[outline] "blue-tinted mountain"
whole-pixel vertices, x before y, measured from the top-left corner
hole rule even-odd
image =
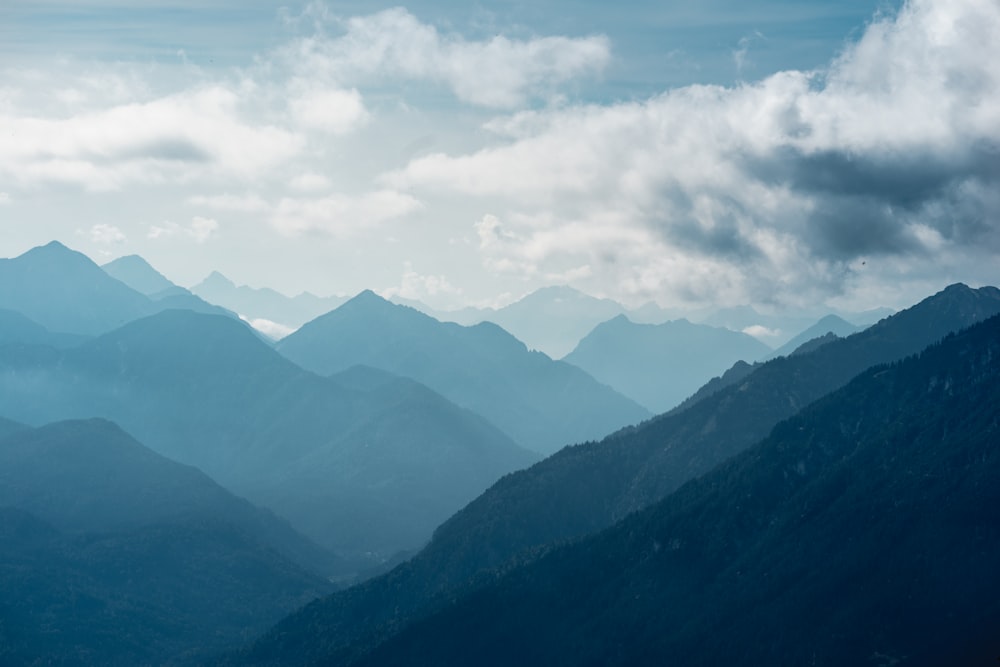
[[[15,258],[0,260],[0,308],[17,312],[46,329],[54,336],[67,334],[86,337],[105,333],[132,321],[163,310],[176,308],[233,316],[228,311],[208,303],[184,290],[160,292],[154,300],[113,277],[86,256],[55,241],[35,248]],[[47,341],[37,340],[33,342],[63,346],[73,344],[71,340],[58,341],[51,338]]]
[[[528,350],[525,345],[495,324],[487,323],[466,327],[453,323],[444,323],[408,307],[391,303],[367,290],[339,308],[307,324],[277,344],[276,349],[292,361],[319,374],[328,375],[361,364],[417,380],[458,404],[481,414],[523,446],[545,454],[571,443],[596,438],[650,416],[646,410],[570,364],[554,361],[542,353]]]
[[[328,582],[301,569],[233,524],[189,517],[107,532],[69,535],[61,532],[43,520],[17,508],[0,508],[0,665],[76,665],[81,666],[198,665],[218,652],[232,648],[291,609],[333,588]]]
[[[973,289],[959,283],[861,332],[823,346],[809,354],[781,358],[747,369],[751,372],[698,401],[597,442],[566,448],[528,469],[505,477],[437,529],[432,540],[415,558],[383,576],[322,600],[284,621],[260,642],[251,660],[265,662],[284,653],[317,657],[341,654],[358,641],[376,642],[392,628],[454,596],[456,590],[478,576],[490,580],[494,568],[509,567],[548,545],[593,534],[658,501],[764,438],[777,423],[840,387],[865,369],[912,355],[950,333],[1000,313],[1000,291],[992,287]]]
[[[28,426],[6,418],[0,417],[0,438],[6,437],[6,436],[21,430],[29,428]]]
[[[290,519],[296,527],[326,547],[353,555],[415,548],[427,539],[433,528],[502,475],[537,460],[480,417],[458,407],[416,383],[402,379],[366,392],[302,370],[259,340],[246,324],[230,318],[180,311],[166,311],[130,324],[65,352],[38,346],[0,347],[0,404],[8,417],[33,424],[95,416],[113,420],[152,449],[176,461],[197,466],[226,487]]]
[[[291,298],[269,288],[254,288],[244,285],[238,286],[219,272],[213,272],[201,282],[191,288],[192,292],[212,303],[217,304],[242,315],[250,320],[263,319],[293,329],[343,304],[347,298],[337,296],[321,297],[305,292]]]
[[[65,533],[105,533],[178,520],[211,521],[231,525],[262,544],[317,575],[328,576],[345,569],[331,554],[295,531],[286,521],[231,494],[196,468],[176,463],[146,448],[111,422],[95,419],[54,423],[37,429],[14,429],[0,439],[0,506],[15,507],[35,515]]]
[[[792,354],[805,344],[832,333],[837,337],[844,338],[864,328],[853,324],[836,315],[831,314],[824,317],[791,339],[772,353],[769,357],[786,356]]]
[[[0,345],[15,343],[40,344],[60,348],[71,347],[84,341],[89,337],[81,335],[52,332],[19,312],[7,309],[0,309]]]
[[[156,294],[171,290],[178,289],[176,285],[151,266],[145,259],[138,255],[126,255],[100,266],[105,272],[135,290],[147,296],[152,296]]]
[[[69,249],[54,241],[44,246],[37,247],[16,258],[0,260],[0,308],[17,311],[53,332],[93,335],[105,332],[153,312],[149,299],[110,276],[83,254]]]
[[[642,512],[589,539],[555,550],[482,586],[411,625],[353,664],[385,667],[435,665],[681,665],[687,667],[725,665],[983,665],[996,663],[1000,622],[1000,531],[997,527],[1000,424],[1000,318],[995,317],[902,362],[874,368],[780,425],[762,442]]]
[[[654,413],[662,413],[674,407],[713,377],[722,373],[739,360],[753,361],[769,353],[770,348],[749,335],[722,328],[696,324],[681,319],[659,324],[637,324],[621,315],[595,327],[564,360],[581,368],[597,379],[636,401]]]

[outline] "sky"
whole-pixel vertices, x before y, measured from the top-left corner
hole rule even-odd
[[[689,2],[465,2],[422,0],[401,6],[374,2],[313,2],[0,0],[0,256],[12,257],[55,238],[101,262],[139,253],[175,283],[189,287],[217,269],[239,284],[326,295],[373,289],[386,296],[420,300],[436,308],[502,306],[542,286],[563,284],[634,307],[649,301],[678,309],[752,304],[765,310],[904,307],[952,282],[1000,284],[1000,2],[992,0]]]

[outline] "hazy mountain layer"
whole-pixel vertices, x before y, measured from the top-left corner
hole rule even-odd
[[[55,423],[36,429],[16,430],[0,440],[0,504],[27,511],[66,533],[102,533],[179,520],[210,521],[231,525],[255,541],[318,575],[329,576],[345,569],[335,557],[293,530],[289,523],[229,493],[197,469],[170,461],[143,446],[111,422],[96,419]]]
[[[427,388],[402,378],[370,392],[347,387],[300,369],[258,339],[245,324],[228,318],[169,310],[130,324],[66,352],[38,346],[0,347],[0,402],[7,416],[35,425],[61,419],[99,416],[115,421],[154,450],[177,461],[198,466],[227,487],[288,517],[298,528],[327,547],[353,554],[415,548],[425,541],[433,528],[502,475],[536,460],[480,417],[458,408]]]
[[[192,516],[116,531],[69,536],[23,510],[0,506],[0,665],[72,665],[91,666],[176,665],[199,664],[214,654],[239,644],[290,610],[331,589],[330,583],[301,569],[230,524]]]
[[[655,325],[634,323],[622,315],[596,326],[564,360],[581,368],[597,379],[636,401],[654,413],[661,413],[674,407],[713,377],[722,373],[738,360],[751,362],[768,354],[771,349],[749,335],[722,328],[693,324],[685,320],[677,320]]]
[[[309,323],[277,344],[276,350],[303,367],[325,375],[338,372],[359,363],[418,380],[458,404],[483,415],[521,445],[546,454],[572,443],[596,438],[650,416],[645,409],[571,365],[554,361],[542,353],[528,351],[525,345],[496,325],[485,323],[470,327],[440,321],[408,307],[392,304],[367,290],[341,307]]]
[[[155,311],[149,299],[107,274],[84,255],[53,241],[45,246],[35,248],[14,259],[0,259],[0,307],[17,311],[53,332],[93,335],[105,332]]]
[[[287,650],[317,657],[342,651],[359,640],[376,641],[407,617],[451,598],[454,590],[476,575],[547,544],[596,532],[660,499],[766,436],[774,425],[820,397],[839,388],[864,369],[911,355],[952,332],[1000,312],[1000,290],[955,285],[853,336],[825,345],[809,354],[777,359],[757,367],[740,380],[684,408],[596,442],[566,449],[524,471],[507,476],[440,527],[429,545],[414,559],[386,575],[322,600],[284,621],[260,643],[252,659],[266,662]]]
[[[106,273],[135,290],[147,296],[153,296],[167,291],[181,289],[156,270],[144,259],[137,255],[127,255],[100,266]]]
[[[831,333],[838,337],[845,337],[863,329],[835,315],[827,315],[774,351],[769,357],[786,356],[791,354],[807,343]]]
[[[200,283],[192,287],[191,291],[210,302],[227,308],[251,320],[264,319],[294,329],[311,320],[339,306],[347,300],[339,296],[321,297],[305,292],[294,297],[289,297],[269,288],[254,288],[244,285],[238,286],[218,272],[213,272]]]
[[[364,665],[583,665],[751,665],[986,664],[996,661],[1000,543],[995,511],[1000,503],[997,407],[1000,403],[1000,318],[993,318],[901,363],[868,371],[840,390],[778,426],[765,441],[644,511],[597,536],[549,553],[410,626],[355,664]]]

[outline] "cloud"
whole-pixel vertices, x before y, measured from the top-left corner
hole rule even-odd
[[[0,205],[5,205],[11,203],[11,198],[8,192],[0,192]]]
[[[241,314],[240,318],[246,322],[252,327],[269,338],[276,341],[281,339],[293,333],[296,329],[292,327],[263,318],[249,319]]]
[[[0,145],[0,174],[13,181],[27,185],[50,182],[68,183],[99,191],[119,190],[134,183],[184,182],[214,174],[240,179],[249,179],[284,162],[297,154],[305,144],[302,138],[276,126],[245,121],[239,113],[240,100],[237,94],[224,86],[214,85],[160,97],[151,101],[123,104],[96,111],[88,111],[67,117],[33,117],[25,115],[0,115],[0,123],[11,138]]]
[[[125,242],[127,239],[126,235],[116,226],[108,224],[95,224],[88,230],[88,235],[92,243],[103,245],[111,245]]]
[[[399,286],[388,288],[381,293],[387,299],[398,297],[411,300],[420,300],[430,297],[434,297],[442,295],[460,295],[463,291],[451,284],[444,275],[426,275],[416,272],[413,268],[411,262],[405,262],[403,275]]]
[[[313,172],[303,172],[290,180],[288,185],[292,189],[301,192],[315,192],[329,189],[332,185],[330,179],[323,175]]]
[[[284,234],[297,235],[308,232],[322,233],[337,237],[347,237],[390,220],[403,217],[422,208],[422,204],[411,195],[391,190],[377,190],[357,196],[338,194],[317,198],[283,198],[276,207],[271,218],[272,224]]]
[[[772,329],[762,325],[753,325],[743,328],[741,332],[763,341],[768,342],[782,335],[782,331],[779,329]]]
[[[322,90],[308,90],[291,101],[290,108],[296,122],[307,128],[318,130],[336,135],[346,134],[364,125],[369,120],[369,115],[363,103],[361,95],[356,89],[342,90],[329,88]]]
[[[188,198],[187,202],[193,205],[225,211],[233,211],[246,213],[267,210],[268,206],[266,200],[256,194],[248,192],[242,195],[234,195],[227,193],[219,195],[197,195]]]
[[[219,226],[218,222],[211,218],[195,216],[189,225],[183,226],[171,221],[165,222],[161,225],[152,225],[147,235],[150,240],[178,238],[187,239],[199,244],[205,243],[210,238],[216,234]]]
[[[810,302],[856,288],[859,281],[921,271],[920,266],[956,266],[970,254],[1000,251],[1000,68],[1000,6],[990,0],[913,0],[894,15],[880,16],[822,72],[788,71],[736,87],[688,86],[640,101],[606,105],[570,106],[515,114],[486,125],[498,140],[490,146],[468,154],[423,156],[381,178],[388,188],[488,200],[498,215],[477,224],[480,250],[491,267],[513,271],[590,266],[597,284],[614,282],[639,296],[649,293],[677,300]],[[874,270],[869,260],[865,277],[857,275],[856,260],[881,258]],[[509,202],[507,210],[496,206],[497,199]]]
[[[525,104],[532,97],[549,97],[553,88],[578,77],[599,72],[610,61],[610,44],[604,36],[577,38],[554,36],[517,40],[500,35],[481,41],[470,41],[458,35],[440,33],[434,26],[423,23],[404,9],[396,8],[339,22],[314,3],[310,15],[321,29],[315,36],[299,40],[283,52],[283,58],[298,63],[299,72],[309,72],[308,77],[340,82],[356,82],[394,79],[427,81],[447,86],[460,100],[485,107],[510,108]],[[344,30],[338,37],[328,37],[323,30],[331,24]]]

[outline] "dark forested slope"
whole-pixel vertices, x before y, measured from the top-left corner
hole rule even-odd
[[[913,666],[994,664],[1000,652],[1000,522],[1000,485],[1000,317],[995,317],[902,362],[871,369],[840,390],[777,426],[766,440],[650,508],[593,537],[552,552],[410,626],[358,662],[364,665],[685,665],[840,665],[885,664]]]
[[[477,573],[500,566],[520,553],[554,542],[593,533],[660,499],[766,436],[774,425],[824,395],[846,384],[853,376],[874,365],[893,361],[917,352],[948,334],[1000,312],[1000,290],[954,285],[864,331],[822,347],[809,354],[777,359],[751,370],[745,378],[683,409],[619,432],[601,441],[568,448],[526,470],[507,476],[440,527],[429,545],[416,557],[390,573],[316,603],[285,620],[258,643],[250,661],[280,660],[285,653],[318,657],[339,651],[365,637],[375,642],[411,614],[435,606]]]

